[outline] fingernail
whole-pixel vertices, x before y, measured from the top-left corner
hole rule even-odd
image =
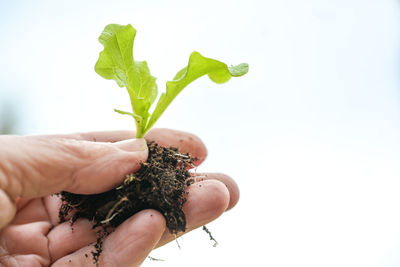
[[[141,138],[139,139],[134,139],[126,140],[114,143],[113,145],[118,147],[120,149],[128,152],[143,151],[147,150],[147,144],[145,140],[146,139]]]

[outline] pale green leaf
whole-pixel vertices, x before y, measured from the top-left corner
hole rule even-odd
[[[141,117],[139,117],[134,114],[130,112],[123,111],[118,109],[114,109],[115,112],[119,113],[119,114],[132,116],[134,119],[141,120]]]
[[[114,24],[108,24],[105,28],[99,38],[99,42],[104,46],[104,50],[100,53],[99,58],[95,66],[95,71],[101,76],[106,79],[114,79],[120,87],[128,87],[129,74],[128,71],[132,68],[133,62],[133,44],[136,33],[136,30],[130,25],[125,26]]]
[[[168,81],[166,85],[166,92],[162,94],[153,113],[150,118],[148,123],[144,131],[145,134],[154,124],[173,100],[188,84],[204,75],[208,74],[209,78],[216,83],[224,83],[230,80],[231,77],[236,77],[244,75],[248,72],[248,65],[244,63],[234,66],[228,67],[225,63],[212,59],[204,57],[199,52],[193,52],[190,56],[188,66],[184,68],[177,73],[172,81]]]
[[[150,107],[156,98],[158,93],[156,82],[156,78],[152,76],[146,62],[144,61],[135,61],[133,55],[133,47],[136,31],[130,24],[125,26],[115,24],[111,24],[106,26],[104,30],[99,38],[99,42],[104,45],[104,50],[100,53],[99,58],[95,66],[95,71],[101,76],[106,79],[114,79],[120,87],[126,87],[130,96],[133,114],[135,118],[137,129],[137,134],[140,138],[150,116],[149,111]]]

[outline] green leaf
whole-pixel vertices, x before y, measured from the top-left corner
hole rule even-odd
[[[114,109],[114,111],[118,113],[123,115],[127,115],[131,116],[135,119],[140,119],[142,118],[138,117],[134,114],[130,112],[123,111],[118,109]]]
[[[114,110],[119,113],[132,116],[135,120],[137,132],[136,137],[141,138],[154,124],[177,95],[190,83],[200,77],[207,74],[211,80],[217,83],[224,83],[228,81],[233,77],[238,77],[248,73],[248,65],[244,63],[236,66],[232,66],[228,67],[226,64],[216,60],[204,57],[197,52],[193,52],[190,56],[188,66],[184,68],[177,73],[172,81],[167,82],[166,87],[166,92],[162,94],[151,116],[149,112],[151,106],[157,97],[158,91],[156,83],[156,78],[152,76],[146,62],[144,61],[135,61],[133,55],[133,47],[136,31],[131,25],[108,24],[99,38],[100,43],[104,46],[104,50],[100,53],[99,58],[95,66],[95,71],[101,76],[106,79],[115,80],[120,87],[126,87],[129,94],[133,113],[119,110]]]
[[[149,111],[151,105],[157,97],[158,92],[156,82],[156,78],[151,75],[146,61],[135,61],[133,55],[133,45],[136,34],[136,30],[129,24],[125,26],[116,24],[108,24],[105,28],[99,38],[99,42],[104,46],[104,50],[100,53],[99,58],[95,66],[95,71],[101,76],[106,79],[114,79],[120,87],[126,87],[130,97],[133,113],[136,123],[137,133],[137,137],[143,137],[143,132],[150,116]]]
[[[99,38],[99,42],[104,46],[104,50],[100,53],[99,58],[95,66],[95,71],[101,76],[106,79],[114,79],[120,87],[128,87],[129,73],[129,69],[131,69],[133,64],[133,44],[136,33],[136,30],[130,25],[125,26],[114,24],[108,24],[105,28]]]
[[[204,57],[199,52],[193,52],[190,56],[188,66],[184,68],[177,73],[172,81],[168,81],[166,85],[166,92],[162,94],[153,113],[150,118],[144,132],[144,134],[150,129],[163,113],[165,110],[173,100],[188,84],[204,75],[208,74],[209,78],[216,83],[224,83],[230,80],[231,77],[238,77],[248,73],[248,64],[244,63],[234,66],[228,67],[225,63],[212,59]]]

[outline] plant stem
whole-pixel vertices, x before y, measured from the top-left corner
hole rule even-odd
[[[144,137],[144,133],[142,131],[142,125],[140,120],[139,122],[139,120],[135,118],[136,128],[136,138],[142,138]]]

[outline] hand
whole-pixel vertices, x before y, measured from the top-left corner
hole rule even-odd
[[[86,194],[100,193],[110,189],[121,183],[125,175],[138,170],[141,162],[147,160],[147,147],[144,141],[139,139],[135,140],[133,132],[120,131],[118,132],[100,132],[70,135],[44,136],[0,136],[0,265],[11,266],[93,266],[93,259],[91,253],[94,249],[87,245],[95,243],[97,238],[96,231],[87,219],[79,219],[73,226],[73,230],[68,222],[60,224],[58,218],[59,198],[50,195],[64,190],[75,193]],[[139,266],[153,248],[161,246],[174,239],[166,228],[164,217],[156,210],[143,210],[127,220],[105,239],[99,262],[99,266]],[[187,231],[193,230],[217,218],[225,211],[233,207],[238,200],[239,192],[233,180],[223,174],[196,174],[194,184],[189,187],[189,193],[184,208],[187,220]],[[206,158],[206,149],[198,138],[190,134],[164,129],[155,129],[147,135],[146,139],[155,141],[161,145],[178,147],[183,154],[188,152],[198,159],[197,166]]]

